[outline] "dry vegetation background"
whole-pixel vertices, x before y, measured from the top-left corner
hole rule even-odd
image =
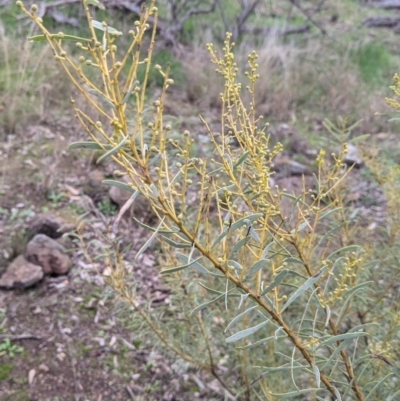
[[[25,38],[37,32],[12,2],[0,0],[0,273],[4,272],[13,260],[24,251],[32,236],[38,216],[60,216],[64,223],[75,225],[83,214],[92,220],[81,227],[81,235],[90,246],[91,260],[78,240],[66,239],[63,244],[73,263],[69,276],[47,276],[33,288],[0,291],[0,400],[41,401],[82,400],[224,400],[222,385],[152,346],[151,337],[128,309],[118,304],[115,295],[104,283],[104,262],[95,258],[107,244],[105,236],[125,199],[123,193],[108,190],[101,181],[113,177],[113,164],[95,164],[97,153],[67,151],[68,144],[86,138],[71,112],[70,97],[76,95],[43,43],[29,43]],[[179,137],[186,128],[196,135],[196,156],[206,158],[209,144],[206,131],[198,118],[199,113],[218,126],[221,85],[205,47],[210,42],[220,49],[225,31],[233,31],[236,43],[235,52],[239,65],[244,65],[251,50],[257,50],[260,76],[256,96],[258,111],[269,123],[272,142],[283,141],[284,154],[277,163],[278,177],[295,190],[303,185],[299,175],[310,169],[319,147],[336,152],[336,146],[324,125],[325,119],[346,118],[349,126],[359,121],[348,137],[371,134],[361,145],[363,150],[378,157],[383,167],[400,164],[399,123],[391,120],[392,113],[385,102],[394,73],[399,70],[398,24],[400,17],[398,9],[376,7],[383,2],[347,0],[178,1],[159,0],[161,23],[153,64],[170,65],[175,84],[164,108],[173,126],[172,136]],[[386,200],[373,168],[361,166],[350,179],[347,200],[360,209],[366,218],[365,226],[373,230],[385,221]],[[160,253],[150,252],[141,258],[139,299],[155,309],[170,302],[170,289],[158,278]],[[46,26],[79,36],[86,34],[77,2],[38,2]],[[111,15],[106,18],[124,32],[130,30],[142,2],[110,1],[106,5]],[[127,218],[120,223],[120,234],[125,240],[127,266],[146,239],[147,232]],[[162,83],[155,72],[150,74],[150,98],[158,96]],[[143,220],[150,219],[146,205],[137,205],[133,213]],[[96,17],[100,22],[107,14],[98,9]],[[372,28],[374,21],[385,21],[384,27]]]

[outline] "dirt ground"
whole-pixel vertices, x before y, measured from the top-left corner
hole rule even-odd
[[[140,326],[132,310],[125,307],[123,313],[121,303],[105,281],[107,274],[104,263],[100,260],[89,261],[79,241],[68,239],[65,244],[74,263],[69,275],[55,277],[47,276],[33,288],[24,290],[0,291],[0,401],[61,401],[196,400],[221,400],[217,394],[224,394],[217,382],[192,369],[180,369],[172,358],[154,351],[151,339],[141,335]],[[111,178],[114,166],[95,166],[93,153],[66,150],[68,144],[85,138],[74,121],[71,125],[71,116],[67,116],[53,124],[31,126],[22,136],[8,138],[0,151],[0,275],[12,260],[22,253],[29,236],[27,226],[39,213],[50,212],[75,222],[84,212],[89,223],[83,224],[81,232],[85,242],[93,245],[92,254],[101,254],[104,246],[104,233],[108,232],[119,208],[109,198],[108,189],[101,185],[101,179]],[[149,302],[153,308],[169,304],[168,290],[160,280],[156,257],[153,252],[144,254],[137,263],[129,267],[135,274],[135,279],[139,285],[139,302]],[[132,245],[125,260],[133,260],[135,253],[144,243],[148,234],[126,217],[120,222],[118,235],[125,239],[123,245]],[[363,199],[378,199],[379,203],[368,206],[375,219],[382,211],[382,200],[376,187],[367,190],[360,183],[363,179],[358,170],[353,177],[353,202],[359,202]],[[207,142],[207,135],[199,128],[199,143]],[[191,129],[198,123],[187,120],[182,129]],[[150,217],[143,208],[138,217],[145,220]],[[301,177],[290,179],[297,180],[301,183]]]
[[[79,242],[69,239],[65,244],[73,261],[73,267],[68,275],[55,277],[47,276],[33,288],[22,290],[0,291],[0,401],[41,401],[172,400],[213,399],[214,382],[203,384],[201,373],[188,370],[184,373],[174,370],[173,361],[154,351],[150,342],[142,339],[133,311],[125,307],[125,312],[115,313],[122,304],[104,281],[104,263],[88,261]],[[112,166],[98,168],[93,165],[91,154],[66,151],[68,143],[83,139],[77,126],[66,118],[53,125],[32,126],[22,138],[10,137],[1,149],[0,158],[1,173],[0,178],[0,273],[4,272],[9,262],[22,252],[28,238],[27,228],[30,221],[42,212],[50,212],[71,220],[78,219],[83,212],[91,224],[84,224],[81,233],[86,241],[97,241],[97,251],[101,251],[102,233],[107,232],[117,212],[117,206],[108,200],[107,189],[95,182],[110,176]],[[151,303],[153,307],[168,303],[168,292],[159,281],[155,257],[145,253],[135,266],[135,278],[140,284],[139,301]],[[129,251],[132,256],[143,244],[148,233],[125,218],[119,225],[119,234],[133,245]]]

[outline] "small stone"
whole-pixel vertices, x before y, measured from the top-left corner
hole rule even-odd
[[[93,339],[93,340],[98,342],[100,347],[104,347],[105,345],[105,339],[102,337],[96,337],[94,338]]]
[[[142,375],[138,374],[133,374],[131,377],[131,378],[133,381],[137,381],[140,377]]]
[[[45,274],[53,274],[60,275],[67,274],[71,267],[71,261],[68,255],[65,254],[66,250],[61,244],[43,234],[37,234],[27,245],[25,253],[25,257],[30,262],[41,266]]]
[[[43,278],[44,274],[42,267],[36,264],[34,264],[26,260],[23,255],[20,255],[10,264],[6,271],[0,279],[0,288],[12,289],[13,288],[27,288],[34,285],[38,282]]]
[[[87,181],[84,187],[84,191],[88,196],[96,201],[106,196],[107,191],[107,187],[102,182],[105,178],[104,174],[100,169],[96,169],[89,172],[88,176]]]
[[[32,314],[37,315],[37,314],[41,314],[42,312],[41,308],[38,306],[32,311]]]
[[[36,374],[36,370],[35,369],[31,369],[28,374],[28,382],[30,386],[33,384],[33,380],[34,380]]]
[[[116,343],[117,339],[118,338],[114,335],[113,335],[110,341],[109,346],[111,347]]]
[[[122,207],[128,200],[131,196],[132,194],[117,187],[112,186],[109,191],[109,196],[112,201],[120,207]]]
[[[29,224],[28,230],[31,238],[38,234],[43,234],[49,237],[54,239],[59,238],[64,234],[74,230],[74,224],[59,216],[55,214],[50,212],[46,212],[35,217]]]
[[[358,153],[357,148],[353,145],[348,143],[347,148],[347,152],[344,158],[344,162],[348,165],[350,166],[355,165],[355,167],[360,167],[364,164]]]
[[[66,357],[66,354],[63,352],[61,352],[57,354],[56,358],[61,362],[63,362]]]
[[[278,172],[280,177],[284,177],[302,175],[308,173],[308,168],[304,165],[292,159],[288,155],[283,155],[274,159],[273,163],[274,165],[274,170]]]
[[[111,186],[108,193],[109,197],[119,208],[123,207],[130,198],[132,196],[132,192],[127,191],[114,186]],[[148,201],[142,196],[140,195],[136,197],[136,198],[133,204],[130,209],[135,211],[139,215],[151,212]],[[130,182],[129,178],[126,176],[117,178],[118,181],[121,181],[127,184]]]
[[[41,364],[38,366],[38,370],[45,373],[49,372],[49,368],[48,366],[44,364]]]

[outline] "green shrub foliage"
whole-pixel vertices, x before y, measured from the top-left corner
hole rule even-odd
[[[129,34],[131,43],[122,55],[117,47],[122,31],[92,19],[89,7],[98,6],[97,0],[86,0],[83,4],[90,33],[89,38],[50,33],[36,15],[35,4],[29,12],[21,2],[16,3],[36,24],[40,31],[31,41],[46,41],[56,60],[78,92],[78,98],[92,107],[99,117],[95,120],[72,100],[76,117],[87,134],[89,141],[70,144],[70,148],[89,148],[103,152],[97,162],[111,160],[119,166],[119,174],[129,177],[129,183],[113,180],[104,182],[132,193],[126,207],[144,196],[157,221],[154,227],[136,219],[137,223],[149,230],[149,238],[137,254],[137,260],[146,252],[153,252],[155,239],[163,245],[160,260],[161,275],[171,288],[171,306],[153,310],[136,302],[136,289],[124,274],[123,257],[115,243],[110,246],[108,261],[112,272],[108,282],[146,324],[158,345],[181,361],[210,373],[220,382],[221,389],[237,399],[254,400],[296,399],[309,400],[394,400],[400,397],[398,374],[399,312],[397,240],[399,211],[393,196],[388,230],[372,239],[364,228],[357,223],[357,213],[344,202],[345,182],[351,170],[345,167],[347,127],[326,126],[340,142],[339,152],[328,157],[322,149],[316,159],[313,185],[296,194],[273,184],[274,160],[282,150],[282,144],[271,145],[267,123],[256,113],[255,94],[259,78],[256,52],[249,54],[245,84],[238,82],[231,35],[227,33],[221,54],[209,43],[208,49],[212,63],[225,82],[220,95],[220,126],[216,132],[202,117],[212,148],[212,155],[206,160],[196,157],[194,136],[186,130],[178,140],[171,136],[171,127],[162,111],[168,103],[167,90],[173,83],[168,66],[152,65],[152,57],[156,33],[157,9],[153,3],[145,9]],[[162,88],[157,99],[151,103],[146,95],[149,78],[157,72]],[[396,176],[386,176],[387,196],[397,188]],[[72,41],[80,51],[71,53],[67,45]]]

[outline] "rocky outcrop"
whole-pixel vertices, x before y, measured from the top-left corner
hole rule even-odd
[[[124,190],[118,187],[111,186],[109,190],[109,197],[114,203],[118,205],[119,208],[123,207],[127,201],[132,197],[132,193]],[[130,208],[131,212],[132,210],[136,216],[141,216],[151,214],[151,209],[148,201],[141,195],[140,195],[135,198],[133,205]],[[125,183],[129,183],[130,182],[128,177],[124,176],[124,177],[117,179]]]
[[[11,263],[5,272],[0,279],[0,288],[12,289],[13,288],[27,288],[32,286],[38,282],[43,279],[44,273],[42,267],[36,264],[31,263],[25,259],[23,255],[20,255]]]
[[[107,186],[102,183],[105,178],[105,174],[100,169],[96,169],[89,172],[84,188],[84,192],[91,198],[96,202],[106,197],[108,188]]]
[[[74,229],[74,224],[64,218],[53,213],[48,212],[39,215],[32,220],[29,224],[28,230],[31,238],[38,234],[43,234],[53,239],[60,238],[62,235],[71,231]]]
[[[56,241],[43,234],[37,234],[27,245],[25,252],[25,258],[30,262],[41,266],[45,274],[63,275],[68,273],[71,267],[71,260],[67,254],[64,247]]]

